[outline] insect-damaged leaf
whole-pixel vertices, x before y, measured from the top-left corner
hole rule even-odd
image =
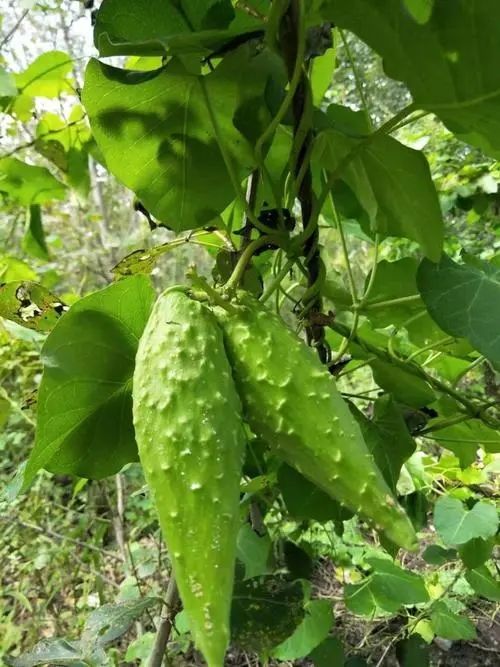
[[[138,459],[132,417],[132,403],[131,388],[137,345],[149,315],[154,298],[154,292],[149,279],[143,276],[133,276],[79,300],[60,321],[48,338],[42,350],[44,370],[38,398],[37,429],[35,444],[25,472],[24,489],[30,482],[41,467],[59,473],[99,479],[118,472],[125,464]]]
[[[24,327],[41,332],[48,332],[52,330],[63,313],[69,308],[43,286],[35,282],[29,281],[17,281],[6,283],[0,286],[0,317],[10,320]]]

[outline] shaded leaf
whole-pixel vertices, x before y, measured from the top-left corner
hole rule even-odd
[[[343,667],[344,665],[345,655],[342,643],[339,639],[331,637],[327,639],[323,642],[310,654],[309,659],[313,661],[314,667]]]
[[[457,551],[454,549],[446,549],[438,545],[429,545],[425,550],[422,555],[423,559],[428,563],[433,565],[440,566],[457,558]]]
[[[155,55],[193,53],[208,55],[222,47],[227,43],[242,37],[261,26],[260,22],[238,10],[238,20],[231,25],[235,16],[235,11],[230,0],[208,0],[202,3],[197,0],[185,0],[180,8],[175,0],[104,0],[97,15],[94,36],[95,44],[102,56],[135,54],[140,55]]]
[[[300,659],[306,656],[322,642],[323,642],[328,635],[333,623],[332,603],[328,600],[313,600],[305,605],[305,617],[292,635],[272,651],[272,655],[279,660],[286,661],[291,661]]]
[[[302,548],[291,541],[287,540],[283,546],[284,557],[286,565],[292,579],[301,579],[310,580],[313,570],[313,561],[310,555]]]
[[[478,568],[482,565],[491,557],[495,542],[495,537],[488,538],[490,539],[474,538],[459,547],[459,551],[460,557],[463,563],[470,569]]]
[[[132,403],[131,388],[137,345],[149,315],[154,299],[154,292],[148,278],[135,276],[114,284],[77,302],[59,322],[47,340],[42,350],[44,370],[38,398],[37,429],[35,444],[25,473],[25,489],[41,467],[54,472],[100,479],[117,472],[127,463],[138,459],[132,416]]]
[[[29,254],[39,259],[46,261],[49,259],[49,255],[42,223],[41,209],[39,205],[31,205],[27,211],[25,232],[22,244],[24,250]]]
[[[374,419],[370,420],[359,410],[353,404],[349,403],[349,408],[359,425],[368,448],[374,457],[377,465],[390,488],[395,491],[403,463],[411,456],[415,449],[415,443],[409,434],[399,409],[390,397],[384,397],[376,401],[374,413]]]
[[[349,519],[353,514],[346,509],[293,468],[283,463],[278,472],[278,484],[288,511],[296,520],[313,520],[321,522],[333,521],[337,522]]]
[[[429,648],[424,640],[418,635],[414,634],[407,639],[401,641],[396,644],[396,656],[400,667],[428,667],[430,663],[429,652]]]
[[[254,165],[254,147],[232,123],[238,108],[246,102],[254,101],[256,105],[252,115],[252,127],[266,126],[270,116],[261,93],[277,61],[266,52],[251,58],[245,49],[224,60],[215,71],[205,76],[194,75],[175,58],[164,68],[154,72],[126,72],[92,60],[87,67],[83,97],[96,141],[106,160],[107,167],[121,181],[135,192],[140,200],[153,216],[175,231],[202,227],[213,221],[235,197],[233,176],[238,184],[250,173]],[[219,140],[224,142],[224,154],[220,150]],[[130,106],[131,97],[135,105]]]
[[[498,527],[498,516],[494,505],[483,501],[477,502],[471,510],[467,511],[460,500],[449,496],[445,496],[438,499],[434,509],[434,524],[440,536],[447,545],[461,545],[474,538],[480,537],[486,539],[496,534]]]
[[[233,597],[233,601],[231,613],[231,635],[235,643],[243,649],[266,653],[290,636],[301,622],[304,616],[302,584],[298,581],[292,583],[279,576],[269,576],[260,578],[236,582]]]
[[[443,221],[436,190],[433,184],[428,163],[421,153],[405,146],[389,136],[381,135],[363,143],[363,139],[351,138],[332,129],[319,134],[315,147],[315,159],[332,175],[338,172],[338,176],[354,194],[367,216],[369,223],[365,231],[371,234],[378,232],[383,238],[393,236],[409,238],[418,242],[426,256],[437,262],[441,254],[443,239]],[[346,166],[342,166],[348,155],[355,151],[355,155]]]

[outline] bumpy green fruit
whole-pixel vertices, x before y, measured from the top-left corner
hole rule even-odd
[[[134,377],[133,408],[137,442],[146,480],[152,492],[183,604],[188,615],[194,640],[211,667],[223,667],[225,654],[229,641],[229,619],[233,585],[237,533],[239,526],[239,487],[246,440],[242,421],[241,406],[224,348],[221,328],[209,309],[179,289],[171,288],[160,297],[154,308],[139,344]]]
[[[359,427],[337,389],[333,379],[312,350],[308,347],[275,315],[250,296],[244,295],[237,306],[238,316],[216,307],[215,311],[224,330],[226,346],[247,420],[255,434],[266,440],[286,462],[344,505],[368,519],[394,542],[407,548],[415,548],[416,535],[409,519],[388,488],[365,443]]]

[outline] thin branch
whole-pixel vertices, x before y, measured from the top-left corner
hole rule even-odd
[[[171,575],[167,589],[164,609],[162,611],[162,616],[157,631],[151,655],[148,663],[148,667],[161,667],[173,625],[173,620],[180,605],[180,601],[177,587],[173,575]]]
[[[22,14],[11,30],[6,34],[0,43],[0,49],[2,49],[10,40],[18,29],[25,18],[29,14],[30,9],[26,9]]]

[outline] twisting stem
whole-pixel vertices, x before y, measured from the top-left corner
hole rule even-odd
[[[157,631],[154,644],[148,664],[148,667],[161,667],[173,625],[173,619],[180,603],[177,587],[173,576],[171,575],[167,588],[164,608],[162,611],[162,616]]]
[[[301,210],[303,228],[311,230],[304,240],[303,248],[308,279],[308,288],[304,309],[310,313],[320,313],[322,309],[321,289],[317,287],[323,276],[319,245],[319,232],[317,222],[318,216],[314,216],[315,198],[313,187],[312,172],[309,163],[313,138],[311,113],[312,105],[312,96],[309,79],[304,67],[305,41],[304,4],[303,0],[291,0],[287,11],[282,20],[280,30],[280,42],[290,81],[290,90],[294,90],[292,102],[294,121],[294,144],[291,157],[291,165]],[[312,324],[306,328],[308,341],[315,346],[323,363],[329,361],[330,351],[325,341],[324,326]]]

